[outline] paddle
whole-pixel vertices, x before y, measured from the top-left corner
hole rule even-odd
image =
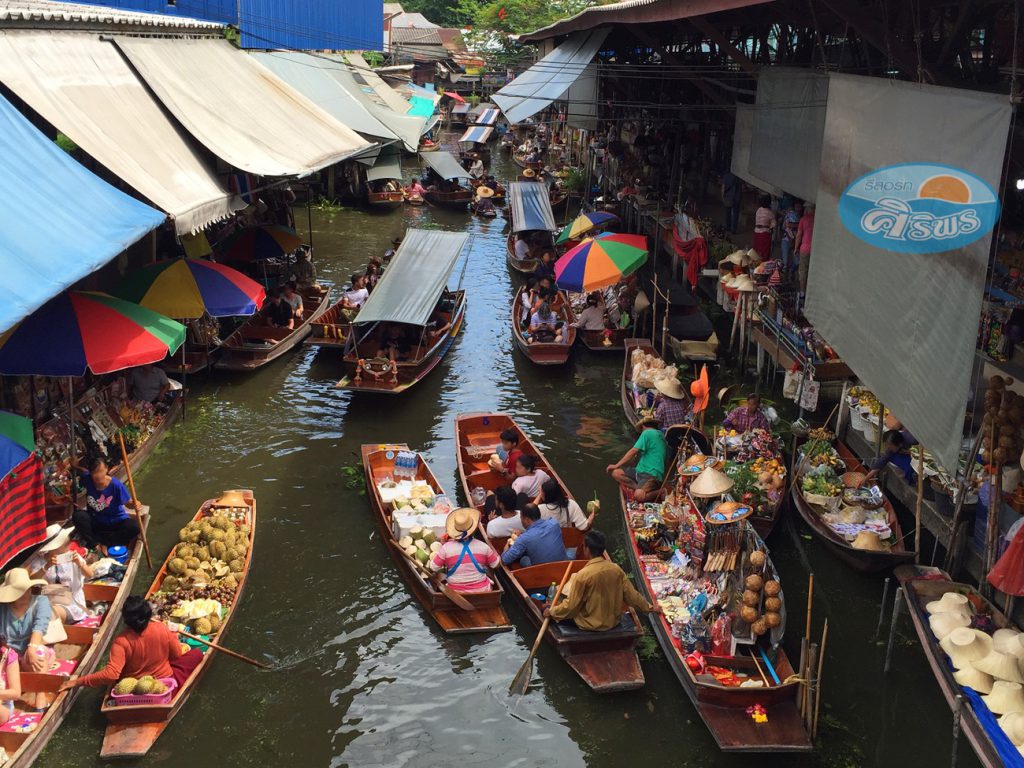
[[[203,644],[213,649],[257,667],[265,669],[272,669],[271,665],[250,658],[219,645],[211,641],[206,640],[201,637],[194,635],[180,629],[176,632],[180,635]]]
[[[401,553],[407,559],[412,563],[415,569],[421,573],[443,594],[453,603],[459,608],[466,611],[471,611],[476,610],[475,606],[455,590],[451,588],[441,581],[439,574],[431,572],[422,566],[418,561],[413,558],[392,539],[388,538],[388,543]]]
[[[509,689],[510,695],[517,694],[523,695],[527,692],[533,673],[533,660],[547,629],[551,619],[550,614],[544,618],[528,657],[517,673]],[[570,576],[574,562],[570,562],[567,566],[561,581],[557,588],[550,607],[552,608],[557,604],[563,588]]]
[[[118,431],[118,437],[129,487],[134,507],[134,511],[140,530],[140,534],[143,544],[148,566],[152,570],[153,564],[145,528],[142,519],[127,451],[122,433]]]

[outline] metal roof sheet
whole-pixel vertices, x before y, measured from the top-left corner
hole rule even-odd
[[[85,25],[96,26],[112,26],[151,27],[184,30],[201,30],[216,31],[226,26],[222,23],[165,14],[138,12],[87,4],[60,2],[53,0],[0,0],[0,27],[67,28],[80,28]]]

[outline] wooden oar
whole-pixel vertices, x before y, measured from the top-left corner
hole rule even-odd
[[[148,566],[151,570],[153,567],[153,563],[144,524],[142,519],[128,456],[122,432],[118,432],[118,438],[119,442],[129,487],[134,507],[134,512],[138,523],[146,557]]]
[[[441,581],[439,574],[433,573],[426,569],[416,560],[410,556],[392,538],[387,538],[387,542],[409,560],[417,571],[421,573],[443,594],[453,603],[459,608],[466,611],[473,611],[477,608],[469,601],[455,590],[450,587]]]
[[[203,644],[215,650],[255,666],[265,669],[272,669],[271,665],[250,658],[212,642],[182,630],[178,629],[178,634]]]
[[[527,659],[518,671],[509,689],[509,694],[526,694],[533,674],[533,660],[550,623],[550,613],[545,617]],[[575,562],[570,562],[567,566],[561,581],[557,588],[549,610],[557,604],[563,588],[568,580]]]

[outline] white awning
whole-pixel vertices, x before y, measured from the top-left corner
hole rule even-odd
[[[469,174],[459,163],[451,153],[445,151],[421,152],[420,157],[443,179],[469,178]]]
[[[398,150],[384,151],[378,157],[373,166],[366,171],[366,175],[367,181],[375,181],[387,179],[402,179],[402,172]]]
[[[509,122],[515,124],[535,114],[562,97],[572,85],[586,70],[610,31],[609,26],[588,31],[575,33],[550,53],[502,88],[492,96],[493,101],[501,108]]]
[[[472,126],[458,139],[458,143],[465,142],[485,143],[491,139],[494,129],[488,126],[479,126]]]
[[[346,159],[368,148],[368,142],[290,86],[254,59],[224,40],[136,38],[118,37],[115,42],[164,105],[205,147],[232,166],[264,177],[305,176]]]
[[[345,61],[355,69],[357,73],[366,83],[383,101],[389,108],[398,114],[406,114],[411,108],[411,103],[399,94],[376,73],[359,53],[350,53],[345,55]]]
[[[111,43],[102,41],[96,33],[79,32],[7,31],[0,34],[0,80],[28,105],[111,172],[173,218],[178,234],[190,233],[227,216],[246,205],[227,191],[178,127],[170,120]]]

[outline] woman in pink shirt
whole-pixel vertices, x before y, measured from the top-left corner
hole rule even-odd
[[[812,202],[805,205],[804,213],[798,225],[794,248],[794,252],[798,255],[799,263],[799,279],[801,291],[806,292],[809,263],[811,253],[815,210],[815,206]]]
[[[753,240],[753,248],[759,255],[762,261],[770,259],[772,248],[772,233],[776,225],[776,219],[771,207],[771,196],[763,195],[760,199],[758,208],[755,213],[755,222]]]
[[[480,514],[478,510],[470,508],[461,508],[451,511],[446,520],[446,532],[448,539],[434,554],[429,561],[429,567],[435,571],[444,570],[448,587],[460,592],[481,592],[490,590],[492,586],[489,574],[498,564],[498,555],[489,544],[472,536],[479,524]]]

